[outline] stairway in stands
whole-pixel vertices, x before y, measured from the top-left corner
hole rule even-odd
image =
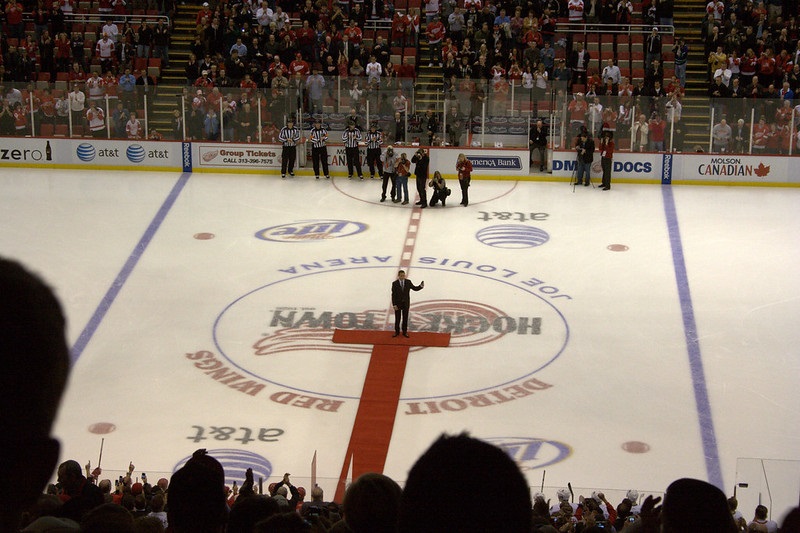
[[[674,25],[677,38],[683,38],[689,48],[689,55],[687,63],[686,86],[686,93],[682,103],[682,116],[681,120],[685,133],[683,147],[684,151],[692,151],[692,146],[699,145],[704,146],[708,144],[709,127],[708,123],[709,107],[707,92],[709,84],[707,76],[707,59],[704,53],[704,46],[700,34],[700,27],[706,15],[706,0],[675,0]]]
[[[434,61],[433,66],[429,66],[430,62],[430,49],[425,35],[424,22],[420,31],[421,32],[419,50],[417,60],[417,76],[415,94],[415,103],[417,112],[423,113],[430,108],[443,112],[443,69],[438,62]]]
[[[169,132],[171,128],[172,113],[175,108],[180,109],[180,98],[183,88],[186,84],[185,67],[188,61],[196,30],[196,19],[197,13],[200,9],[200,5],[179,4],[173,23],[173,29],[171,38],[168,68],[162,68],[157,95],[151,109],[149,123],[150,129],[155,128],[163,134]],[[170,134],[164,136],[170,139]]]

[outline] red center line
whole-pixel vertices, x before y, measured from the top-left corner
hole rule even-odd
[[[392,337],[390,331],[336,330],[334,332],[333,342],[356,344],[372,344],[373,348],[349,443],[347,448],[334,499],[337,503],[343,501],[348,475],[352,471],[352,478],[356,479],[362,474],[370,472],[383,473],[396,417],[410,346],[449,346],[450,334],[414,332],[410,339]],[[422,208],[414,206],[405,235],[399,268],[407,270],[411,264],[421,219]],[[387,326],[394,313],[387,313]]]

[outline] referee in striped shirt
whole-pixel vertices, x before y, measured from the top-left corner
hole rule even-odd
[[[317,180],[320,179],[319,169],[321,161],[324,175],[326,179],[330,179],[329,172],[327,146],[328,133],[326,129],[322,127],[320,118],[315,118],[313,126],[309,136],[312,143],[312,159],[314,172]]]
[[[286,177],[287,169],[290,176],[294,177],[294,167],[296,159],[296,146],[300,139],[300,133],[299,129],[294,127],[294,122],[293,118],[289,117],[285,126],[280,130],[278,138],[283,145],[282,152],[281,175],[282,179]]]
[[[342,139],[345,145],[345,151],[348,170],[348,179],[353,179],[353,170],[355,169],[360,179],[364,180],[359,159],[359,143],[362,139],[361,132],[352,121],[348,123],[348,128],[342,133]]]
[[[382,164],[380,159],[381,153],[381,146],[383,138],[382,133],[377,130],[377,124],[373,121],[370,125],[369,131],[365,136],[365,141],[367,146],[366,155],[366,159],[370,174],[370,179],[374,179],[375,175],[375,167],[377,166],[379,176],[383,175]]]

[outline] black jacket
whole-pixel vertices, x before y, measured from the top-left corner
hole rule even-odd
[[[426,154],[423,156],[416,154],[412,157],[411,162],[416,164],[414,173],[418,177],[423,177],[427,179],[430,160],[429,156]]]

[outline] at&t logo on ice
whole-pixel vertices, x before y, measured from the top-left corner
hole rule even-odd
[[[268,479],[273,469],[271,462],[262,456],[251,452],[235,449],[208,449],[208,455],[219,461],[223,467],[225,475],[225,484],[232,485],[236,482],[240,482],[245,478],[246,470],[252,468],[254,479],[261,478]],[[191,455],[180,460],[173,469],[173,473],[184,466],[192,457]]]
[[[515,224],[505,224],[492,226],[482,229],[475,234],[478,241],[486,245],[498,248],[513,249],[529,248],[539,246],[545,243],[549,240],[549,234],[539,228]]]

